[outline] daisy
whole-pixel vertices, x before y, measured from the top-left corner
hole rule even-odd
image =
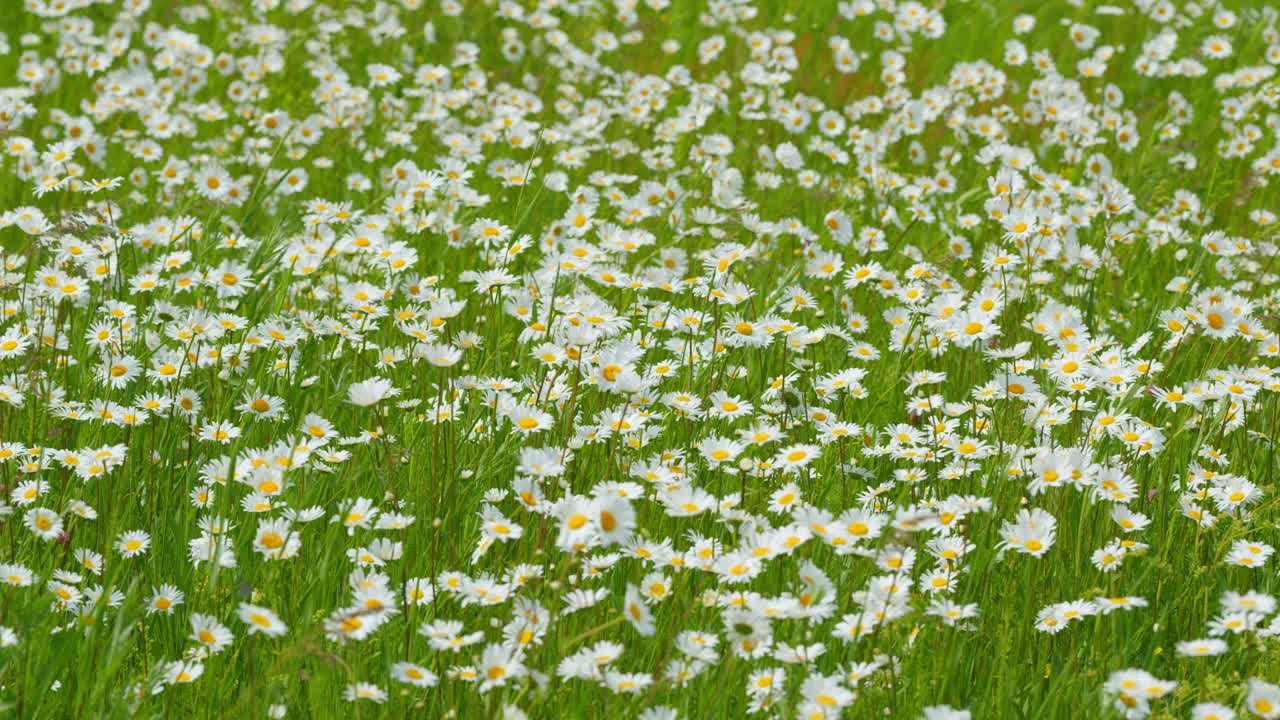
[[[261,634],[271,637],[280,637],[288,633],[288,628],[273,611],[267,608],[246,603],[241,603],[238,609],[238,614],[242,622],[246,624],[250,635]]]
[[[150,546],[151,542],[151,538],[149,534],[144,531],[127,531],[119,535],[115,544],[117,550],[124,558],[132,558],[146,553]]]
[[[233,636],[230,630],[217,621],[214,617],[194,612],[189,619],[192,629],[190,639],[194,640],[205,651],[211,654],[216,654],[229,647],[233,640]]]
[[[355,383],[348,387],[348,402],[359,407],[365,407],[376,404],[389,397],[396,397],[399,393],[399,389],[394,387],[388,379],[374,377],[361,382]]]
[[[174,586],[165,584],[158,589],[154,589],[151,597],[147,603],[147,614],[163,613],[170,616],[177,606],[183,604],[185,595]]]
[[[434,687],[438,682],[438,676],[421,666],[407,661],[402,661],[393,665],[391,671],[394,680],[418,687]]]

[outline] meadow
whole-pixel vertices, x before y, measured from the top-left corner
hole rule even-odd
[[[0,0],[0,718],[797,718],[1011,719],[1280,718],[1279,498],[1280,318],[1280,11],[1265,2],[853,0]]]

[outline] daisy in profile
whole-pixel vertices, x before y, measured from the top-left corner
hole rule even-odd
[[[250,635],[261,634],[271,637],[280,637],[288,633],[288,628],[271,609],[242,602],[238,609],[238,614],[240,618],[246,625]]]
[[[359,407],[367,407],[378,403],[385,399],[399,395],[399,390],[388,379],[376,377],[367,380],[355,383],[348,387],[348,402]]]
[[[172,685],[192,683],[204,673],[204,665],[196,660],[180,660],[165,665],[163,683]]]
[[[623,604],[623,613],[627,620],[642,637],[652,635],[656,631],[652,613],[643,599],[642,595],[637,587],[628,584]]]
[[[403,661],[392,666],[391,673],[394,680],[421,688],[433,687],[439,682],[438,678],[435,674],[423,667],[414,663]]]
[[[1176,650],[1179,655],[1187,657],[1198,657],[1215,656],[1223,654],[1229,649],[1226,642],[1218,638],[1206,638],[1197,640],[1182,641],[1177,644]]]
[[[376,704],[383,704],[387,699],[387,695],[385,691],[375,684],[364,682],[357,682],[346,687],[344,691],[344,698],[350,702],[355,702],[361,700],[366,700],[374,702]]]

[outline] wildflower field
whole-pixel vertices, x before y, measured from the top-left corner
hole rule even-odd
[[[1269,2],[988,0],[0,0],[0,718],[796,718],[1011,719],[1280,718],[1280,489],[1276,445],[1280,440],[1280,10]]]

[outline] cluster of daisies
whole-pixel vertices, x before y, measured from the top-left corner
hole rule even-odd
[[[764,0],[198,1],[25,0],[0,40],[0,397],[0,701],[36,716],[65,716],[89,702],[146,713],[223,709],[240,717],[372,713],[522,718],[617,712],[649,720],[715,715],[781,718],[1010,716],[1024,684],[1066,683],[1034,717],[1280,717],[1275,549],[1280,322],[1276,176],[1280,175],[1280,12],[1168,0],[1036,9],[882,0],[776,4]],[[49,647],[82,649],[38,663]]]

